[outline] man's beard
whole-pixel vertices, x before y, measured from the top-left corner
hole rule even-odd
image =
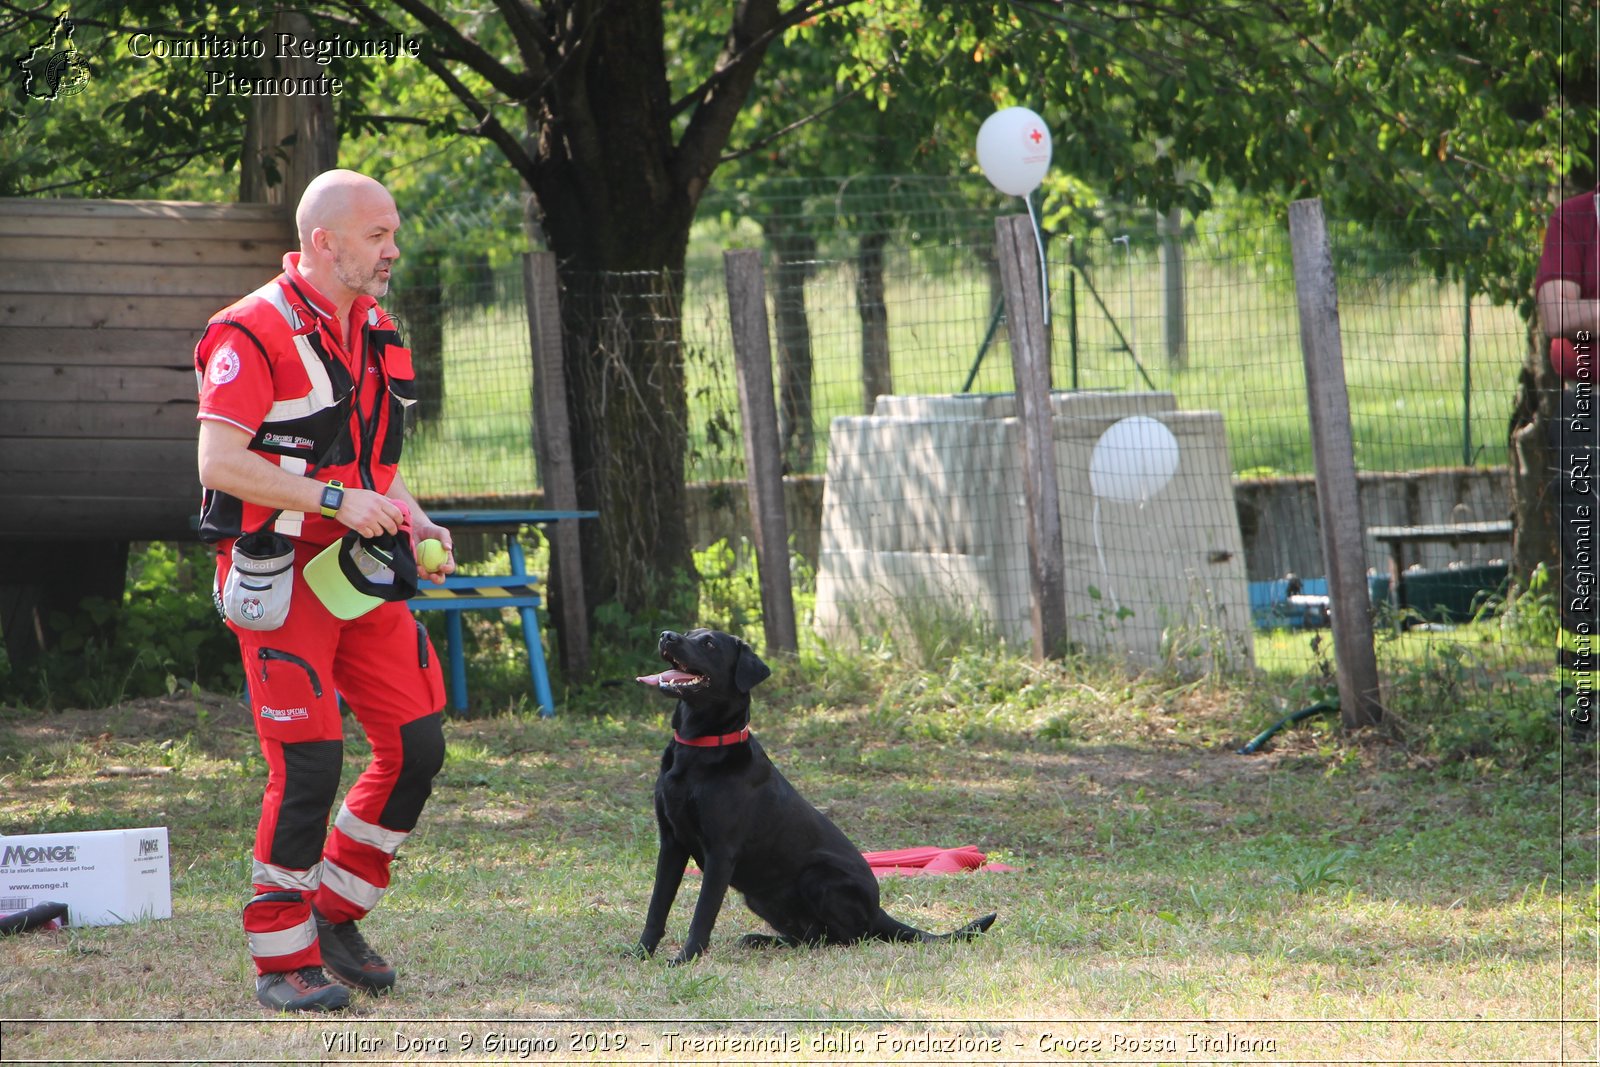
[[[379,277],[378,271],[389,265],[389,261],[381,261],[363,274],[359,269],[352,267],[346,259],[341,257],[334,259],[333,272],[338,281],[352,291],[376,298],[385,297],[389,287],[389,280]]]

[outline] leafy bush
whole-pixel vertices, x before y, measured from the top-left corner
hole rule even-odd
[[[0,672],[0,699],[42,707],[105,706],[125,700],[168,694],[195,686],[218,692],[242,691],[243,675],[236,641],[216,614],[210,594],[215,560],[209,547],[155,542],[139,546],[130,554],[128,583],[120,604],[101,597],[86,598],[77,614],[55,611],[47,621],[48,648],[33,664],[7,664]]]
[[[1425,645],[1421,653],[1387,664],[1389,728],[1408,746],[1445,766],[1469,770],[1481,764],[1520,766],[1536,762],[1559,749],[1560,719],[1552,698],[1553,687],[1535,676],[1523,665],[1505,663],[1499,646],[1438,641]]]

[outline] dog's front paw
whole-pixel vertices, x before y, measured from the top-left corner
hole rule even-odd
[[[704,948],[694,947],[686,945],[668,964],[672,967],[676,967],[691,963],[704,953]]]
[[[740,936],[738,943],[742,948],[759,949],[766,949],[776,947],[783,943],[782,939],[773,935],[754,933],[750,933]]]
[[[654,953],[654,948],[642,942],[638,942],[626,948],[622,952],[623,959],[646,960],[652,957]]]

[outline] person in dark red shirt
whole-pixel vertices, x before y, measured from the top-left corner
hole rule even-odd
[[[389,885],[391,860],[416,823],[444,757],[442,676],[426,632],[401,600],[385,598],[353,616],[324,602],[303,575],[306,564],[331,545],[357,545],[357,539],[437,538],[450,549],[450,531],[430,521],[398,472],[406,408],[416,400],[409,353],[376,299],[387,294],[400,222],[392,197],[378,181],[349,171],[328,171],[310,182],[297,209],[300,252],[285,255],[283,274],[212,318],[196,349],[202,537],[218,546],[217,604],[240,643],[252,716],[269,772],[253,852],[253,894],[243,917],[261,1004],[282,1011],[329,1011],[348,1006],[351,987],[384,994],[396,983],[395,969],[367,943],[355,925],[375,907]],[[351,788],[328,829],[343,764],[341,695],[371,743],[372,761]],[[415,576],[440,582],[455,566],[449,554],[438,570]]]
[[[1594,191],[1569,198],[1560,204],[1550,219],[1535,280],[1535,295],[1542,328],[1551,339],[1574,341],[1584,332],[1592,336],[1600,329],[1600,221],[1596,214],[1600,191],[1599,187]]]
[[[1600,504],[1597,435],[1600,416],[1600,376],[1597,372],[1595,334],[1600,328],[1600,190],[1565,199],[1550,217],[1535,281],[1535,298],[1542,329],[1549,342],[1552,368],[1564,379],[1559,416],[1551,426],[1552,444],[1557,461],[1556,486],[1559,503],[1562,583],[1558,640],[1558,666],[1564,713],[1568,717],[1570,738],[1580,743],[1593,741],[1600,666]]]

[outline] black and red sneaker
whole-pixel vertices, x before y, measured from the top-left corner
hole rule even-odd
[[[263,974],[257,978],[257,999],[263,1006],[282,1012],[300,1011],[313,1012],[330,1012],[343,1010],[350,1004],[350,992],[343,986],[330,980],[319,966],[307,966],[294,971]]]
[[[349,986],[376,994],[386,994],[394,987],[397,977],[395,969],[369,945],[358,929],[354,919],[335,924],[314,911],[323,963],[333,977]]]

